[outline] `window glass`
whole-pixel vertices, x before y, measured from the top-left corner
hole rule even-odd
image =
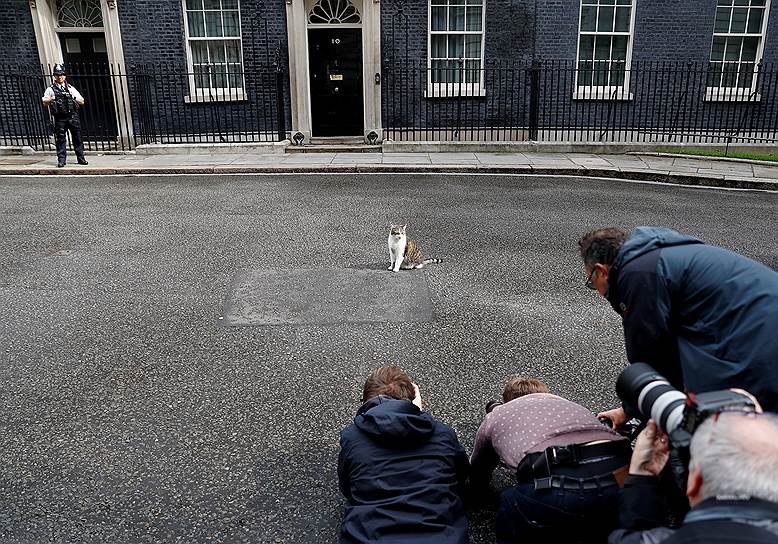
[[[707,81],[709,87],[741,89],[750,89],[755,81],[754,72],[757,68],[765,24],[766,10],[766,0],[718,0],[717,4]]]
[[[430,62],[430,84],[455,83],[480,84],[482,76],[483,54],[482,46],[483,34],[484,0],[430,0],[429,8],[430,26],[429,52]]]
[[[226,94],[243,87],[242,45],[240,23],[239,5],[238,0],[184,0],[184,6],[186,11],[187,31],[187,42],[189,49],[189,57],[192,63],[190,80],[194,91],[206,94],[208,90]]]
[[[633,0],[580,0],[580,16],[577,85],[581,87],[623,87],[627,81],[627,65],[631,45]]]

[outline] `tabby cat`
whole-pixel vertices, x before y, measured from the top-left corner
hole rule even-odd
[[[390,256],[390,265],[387,269],[392,271],[397,272],[401,269],[406,269],[423,268],[425,264],[439,263],[443,260],[430,258],[424,259],[419,245],[412,240],[407,238],[406,234],[407,224],[396,225],[391,224],[388,239],[388,245]]]

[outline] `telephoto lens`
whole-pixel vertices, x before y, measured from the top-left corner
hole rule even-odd
[[[627,407],[638,411],[642,417],[654,419],[659,428],[670,435],[682,424],[684,417],[684,411],[687,399],[686,395],[676,389],[661,375],[654,370],[650,365],[643,363],[634,363],[627,367],[618,377],[616,387],[617,394]]]

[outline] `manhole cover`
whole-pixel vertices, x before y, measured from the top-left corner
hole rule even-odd
[[[323,270],[251,271],[238,273],[233,281],[225,304],[222,324],[229,326],[295,324],[326,324],[380,322],[419,322],[432,321],[435,315],[423,271],[407,271],[396,273],[385,271],[349,269]]]

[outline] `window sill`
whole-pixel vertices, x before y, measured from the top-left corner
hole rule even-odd
[[[223,102],[242,102],[247,100],[243,90],[227,94],[202,94],[188,95],[184,96],[184,103],[200,103]]]
[[[754,93],[748,93],[738,90],[712,88],[708,88],[703,98],[703,101],[708,102],[761,102],[761,95]]]
[[[433,87],[428,87],[424,93],[424,97],[429,99],[436,98],[448,98],[469,97],[473,98],[486,96],[486,89],[482,87],[469,88],[463,87],[462,89],[456,88],[449,88],[443,87],[439,88]]]
[[[631,101],[634,97],[633,93],[628,92],[623,89],[593,88],[582,88],[572,94],[572,100],[590,100],[613,101]]]

